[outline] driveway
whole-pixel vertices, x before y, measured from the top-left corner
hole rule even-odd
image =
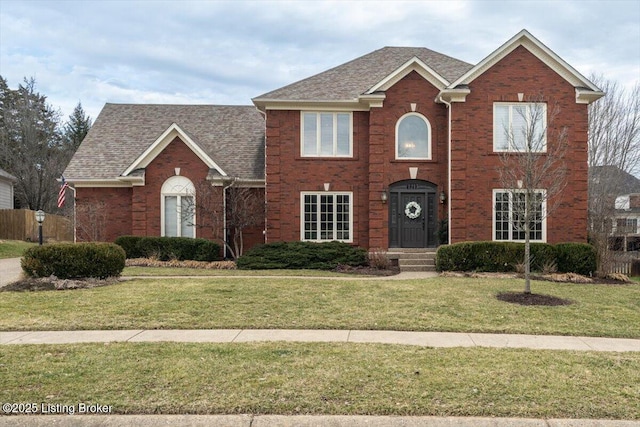
[[[0,288],[18,280],[22,277],[22,271],[20,263],[20,258],[10,258],[6,259],[0,259]]]

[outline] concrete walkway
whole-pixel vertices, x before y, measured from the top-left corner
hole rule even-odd
[[[47,426],[70,427],[85,426],[108,427],[144,427],[177,426],[202,427],[372,427],[388,427],[392,426],[405,427],[635,427],[640,425],[639,421],[573,419],[492,418],[470,417],[390,416],[312,416],[305,415],[295,416],[267,415],[103,415],[48,415],[44,416],[20,416],[0,417],[0,427],[43,427]]]
[[[428,347],[479,347],[587,351],[640,352],[640,339],[627,339],[565,336],[548,336],[504,334],[428,332],[349,330],[295,330],[223,329],[225,330],[117,330],[0,332],[0,344],[53,344],[123,342],[182,342],[205,343],[231,343],[276,341],[293,342],[325,342],[398,344]]]
[[[18,280],[22,277],[22,271],[20,261],[21,258],[8,258],[6,259],[0,259],[0,287],[5,286]]]

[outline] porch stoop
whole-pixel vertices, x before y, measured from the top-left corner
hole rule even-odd
[[[386,254],[393,264],[397,264],[402,272],[431,271],[436,271],[435,266],[436,248],[390,248]]]

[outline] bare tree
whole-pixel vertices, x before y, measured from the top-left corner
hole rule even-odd
[[[104,241],[106,237],[105,233],[106,229],[107,215],[107,206],[105,202],[100,200],[93,200],[88,203],[81,203],[76,206],[76,228],[79,233],[79,239],[86,241]]]
[[[589,136],[588,140],[589,166],[589,236],[597,251],[599,273],[606,274],[609,270],[613,261],[613,252],[610,247],[609,242],[615,219],[615,200],[617,196],[628,193],[631,189],[627,188],[626,182],[631,174],[640,174],[640,83],[636,82],[631,91],[627,92],[616,83],[597,76],[590,76],[591,80],[608,95],[598,102],[589,105]]]
[[[509,225],[512,235],[502,235],[503,240],[524,240],[525,246],[525,294],[531,294],[530,280],[531,262],[530,240],[532,236],[541,238],[543,221],[560,203],[560,194],[566,185],[566,166],[564,160],[567,143],[567,127],[554,127],[555,120],[560,111],[558,105],[548,105],[541,96],[527,102],[505,106],[510,109],[503,123],[504,133],[503,146],[500,154],[499,179],[504,190],[496,202],[497,215],[503,214],[498,219]]]
[[[264,199],[256,188],[243,186],[238,179],[229,179],[223,182],[223,186],[214,186],[208,181],[199,182],[195,187],[196,197],[187,200],[195,201],[195,205],[189,206],[182,212],[186,219],[196,217],[196,228],[213,230],[213,237],[224,245],[234,260],[244,253],[244,232],[248,229],[264,223]]]

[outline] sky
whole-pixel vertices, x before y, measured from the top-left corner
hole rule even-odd
[[[252,98],[336,66],[385,46],[414,46],[425,47],[473,64],[482,60],[524,28],[584,76],[599,75],[629,89],[640,80],[640,0],[558,1],[254,1],[124,1],[110,0],[58,1],[0,0],[0,74],[14,90],[26,78],[35,77],[37,89],[66,120],[79,101],[88,115],[95,119],[105,103],[146,103],[251,105]]]

